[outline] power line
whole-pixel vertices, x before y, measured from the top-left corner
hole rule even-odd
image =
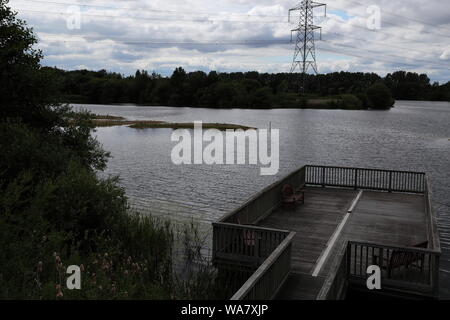
[[[114,16],[102,14],[83,13],[82,15],[96,17],[129,20],[129,19],[140,20],[148,22],[150,18],[155,21],[169,22],[174,21],[197,22],[202,23],[227,22],[242,23],[254,23],[285,24],[289,22],[275,21],[251,20],[241,20],[219,19],[202,18],[194,19],[179,19],[181,18],[170,19],[158,17],[152,17]],[[22,0],[20,1],[40,2],[54,4],[70,5],[70,4],[82,6],[106,8],[118,9],[116,7],[93,5],[64,2],[45,1],[33,0]],[[49,14],[64,15],[68,12],[53,12],[25,9],[21,9],[21,11],[27,12]],[[163,10],[144,9],[138,11],[143,12],[147,11],[176,14],[187,14],[187,12],[182,13],[175,11]],[[243,15],[228,13],[232,15],[247,17],[281,17],[283,16],[260,15],[251,14]],[[399,36],[385,31],[376,30],[372,30],[372,32],[382,33],[393,37],[400,38]],[[367,31],[367,27],[355,24],[349,24],[353,27],[363,29]],[[345,23],[332,16],[330,18],[343,24]],[[423,32],[410,28],[405,28],[421,34]],[[206,13],[203,14],[214,15],[218,14],[204,12]],[[128,10],[128,8],[121,8],[124,10]],[[449,34],[444,36],[450,38]],[[191,14],[199,14],[193,12]],[[387,23],[396,26],[395,24]],[[335,9],[339,10],[336,6]],[[136,9],[131,11],[137,11]]]
[[[385,32],[381,32],[378,30],[370,30],[370,33],[374,34],[379,33],[381,33],[397,39],[406,40],[406,39],[401,38],[397,35],[395,35],[391,33]],[[345,37],[350,38],[357,40],[368,42],[368,40],[366,39],[359,38],[346,34]],[[362,29],[366,31],[368,31],[369,30],[365,27],[359,25],[353,24],[350,26]],[[341,21],[333,17],[328,16],[327,19],[332,19],[338,22],[338,23],[342,23]],[[421,50],[413,49],[413,51],[417,51],[425,53],[429,53],[429,51],[425,51]],[[397,46],[398,47],[404,49],[411,50],[411,48],[401,47]],[[334,32],[330,32],[333,34],[337,34],[344,35],[339,33]],[[385,45],[387,45],[386,44],[385,40],[384,42],[379,42],[381,45],[381,43]],[[395,46],[397,45],[391,45],[393,44],[389,43],[389,46]],[[411,44],[411,40],[409,40],[410,42]]]
[[[450,32],[450,29],[448,29],[439,25],[429,23],[429,22],[415,18],[408,17],[391,11],[389,11],[383,8],[381,8],[381,11],[390,15],[398,17],[405,19],[410,20],[417,23],[430,26],[435,28],[446,29],[447,32]],[[346,0],[349,2],[361,5],[362,6],[366,6],[368,5],[361,2],[353,0]]]
[[[96,5],[79,3],[75,2],[58,2],[54,1],[32,0],[19,0],[23,1],[39,3],[53,4],[65,6],[76,6],[88,8],[99,8],[104,9],[123,10],[128,12],[131,11],[140,13],[144,12],[161,13],[167,14],[186,15],[195,15],[224,16],[228,17],[233,16],[246,18],[251,17],[256,17],[260,18],[265,17],[282,18],[286,18],[285,16],[275,15],[253,14],[242,14],[230,12],[217,13],[215,12],[197,12],[181,11],[156,9],[144,8],[119,7],[113,6]],[[280,21],[278,20],[273,22],[279,23]],[[20,9],[24,11],[28,9]]]
[[[182,12],[174,10],[151,9],[144,7],[135,8],[100,5],[89,4],[74,2],[59,2],[55,1],[33,0],[19,0],[26,2],[42,3],[62,5],[76,5],[82,7],[100,8],[107,9],[122,10],[140,12],[153,12],[188,15],[223,15],[227,16],[254,17],[261,17],[284,18],[286,16],[279,15],[257,14],[242,14],[231,12],[215,13],[217,12],[195,11],[197,12],[184,11]],[[425,21],[405,16],[383,9],[382,11],[388,14],[406,19],[421,24],[430,26],[436,28],[444,29],[444,27],[426,22]],[[364,7],[368,4],[353,0],[347,0],[347,1]],[[429,30],[424,32],[446,37],[450,37],[448,34],[432,33]],[[421,34],[424,31],[419,31],[411,28],[405,28]],[[341,11],[342,9],[329,4],[327,5],[337,10]],[[399,25],[389,22],[384,22],[388,24],[399,27]],[[356,17],[366,18],[357,15],[353,15]],[[450,31],[448,28],[446,31]]]
[[[303,81],[301,89],[302,93],[305,94],[306,84],[306,74],[310,66],[317,75],[317,68],[315,48],[315,31],[322,28],[314,25],[314,8],[321,7],[326,5],[321,3],[317,3],[310,0],[304,0],[295,7],[289,10],[289,18],[292,11],[299,11],[298,27],[290,31],[297,33],[294,53],[292,65],[290,71],[292,73],[299,67],[303,76]]]
[[[217,41],[201,42],[191,41],[177,42],[157,41],[147,42],[147,44],[158,45],[222,45],[241,45],[270,44],[284,44],[286,41],[273,39],[274,40],[242,40],[238,41],[234,40],[228,41]],[[143,42],[141,41],[122,41],[122,43],[129,44],[138,44]],[[429,61],[421,59],[413,58],[409,58],[410,60],[421,61],[431,65]],[[375,52],[377,55],[380,54],[386,55],[386,52]],[[49,13],[49,12],[39,11],[33,10],[33,12],[45,13]],[[397,45],[397,47],[412,51],[408,48],[403,48]],[[113,18],[121,18],[123,17],[110,16]],[[404,59],[404,57],[399,57],[395,56],[395,58]],[[57,13],[51,12],[53,14],[66,14],[64,13]],[[350,46],[346,46],[351,48],[358,49],[358,48]],[[447,65],[439,64],[445,67],[449,67]],[[359,39],[360,40],[368,42],[367,40]],[[95,15],[97,16],[106,17],[101,15]],[[353,56],[350,54],[346,53],[346,55]],[[362,27],[357,25],[356,25],[351,26]],[[124,17],[122,18],[128,19],[128,17]],[[44,0],[39,2],[45,2]],[[235,22],[234,20],[229,22]],[[377,60],[380,60],[378,56]],[[434,65],[438,65],[435,62]],[[27,11],[32,11],[31,9]],[[194,21],[193,19],[189,21]],[[68,42],[67,40],[63,42]],[[166,21],[166,19],[163,20]]]
[[[287,40],[257,40],[232,40],[228,41],[224,40],[216,41],[178,41],[156,40],[125,40],[122,38],[118,39],[118,38],[90,39],[83,38],[83,40],[53,39],[40,39],[43,40],[53,42],[73,42],[77,43],[92,42],[99,42],[109,40],[114,41],[118,41],[125,44],[138,44],[161,45],[234,45],[241,45],[264,44],[287,44],[291,43]]]
[[[424,59],[418,58],[414,58],[402,56],[397,56],[390,54],[388,54],[384,51],[375,51],[364,48],[364,51],[369,52],[371,52],[377,55],[387,55],[401,59],[408,59],[413,60],[419,62],[428,63],[429,65],[430,61]],[[339,44],[339,46],[346,47],[353,49],[360,49],[360,48],[346,44]],[[440,63],[434,63],[436,62],[432,63],[435,65],[439,65],[446,68],[450,70],[450,66],[448,64]],[[328,40],[323,40],[326,41]]]
[[[382,23],[385,24],[400,28],[401,29],[410,30],[417,34],[417,33],[420,34],[424,33],[443,37],[450,38],[450,35],[446,34],[439,33],[435,33],[428,30],[418,30],[407,26],[401,25],[388,21],[383,20]],[[365,7],[367,6],[367,4],[363,4],[360,2],[353,1],[347,0],[348,1],[353,2]],[[353,15],[354,17],[365,18],[367,17],[365,17],[357,15]],[[341,10],[340,8],[332,6],[329,6],[337,10]],[[401,16],[405,19],[412,20],[409,18],[405,17]],[[367,27],[362,27],[365,28],[367,31]],[[437,27],[439,26],[435,26],[433,27]],[[380,30],[375,30],[378,31]]]
[[[82,16],[93,17],[107,18],[127,20],[131,19],[134,20],[139,20],[148,22],[157,21],[169,22],[173,21],[180,22],[178,21],[191,22],[207,23],[222,22],[245,23],[272,24],[286,24],[289,22],[275,21],[269,21],[247,20],[241,20],[219,19],[201,18],[195,19],[177,18],[171,19],[159,17],[146,17],[124,16],[116,16],[101,14],[86,13],[82,13]],[[19,11],[24,12],[37,13],[59,15],[70,15],[66,12],[56,11],[45,11],[26,9],[22,9]]]
[[[206,41],[202,42],[188,41],[175,41],[153,40],[135,40],[137,41],[128,40],[121,42],[125,44],[141,46],[166,45],[186,45],[190,46],[194,45],[217,46],[225,46],[229,45],[236,46],[243,45],[245,46],[253,44],[276,44],[287,45],[290,43],[285,40],[252,40],[230,41]],[[384,62],[392,64],[404,65],[408,65],[417,69],[417,65],[406,62],[399,62],[399,59],[404,59],[404,57],[395,56],[387,54],[383,54],[380,58],[380,52],[370,51],[378,56],[374,59],[374,55],[362,54],[357,53],[362,49],[354,46],[336,44],[327,40],[326,42],[332,45],[328,47],[320,47],[320,50],[363,59],[370,59],[374,62]],[[56,39],[50,41],[63,42],[83,43],[87,41],[77,40],[64,40]],[[430,69],[436,69],[443,70],[441,65],[437,66],[436,64],[429,61],[423,61],[428,64],[436,67],[427,67]],[[397,60],[390,59],[386,59],[385,57],[395,58]],[[104,41],[102,40],[90,40],[91,42],[98,41]],[[346,50],[342,50],[342,48],[347,49],[351,49],[351,51]],[[415,60],[413,57],[409,60]],[[363,53],[367,53],[366,49]]]
[[[375,61],[373,62],[384,61],[390,63],[398,63],[399,60],[387,60],[383,58],[380,58],[380,56],[384,57],[386,56],[391,57],[397,59],[405,60],[405,57],[392,55],[391,54],[387,54],[383,52],[364,49],[357,47],[349,45],[341,44],[337,44],[325,40],[325,42],[328,42],[334,45],[334,46],[348,48],[352,50],[353,53],[356,50],[364,50],[364,53],[368,52],[372,52],[375,56],[376,54],[377,56],[374,60],[373,55],[366,55],[362,58],[372,59]],[[442,66],[448,69],[450,69],[449,65],[441,64],[437,64],[433,62],[426,60],[414,58],[409,58],[409,60],[425,63],[429,65],[435,66],[439,66],[439,70],[442,70]],[[416,67],[418,67],[416,65],[409,63],[408,63],[403,62],[399,64],[410,65]],[[347,52],[348,55],[352,56],[352,54]],[[321,50],[324,48],[320,48]]]
[[[212,23],[217,21],[226,22],[237,22],[250,23],[248,22],[257,23],[264,23],[261,21],[248,21],[226,20],[203,20],[184,19],[180,21],[199,22],[203,23],[208,22]],[[147,23],[149,18],[130,17],[110,16],[103,15],[87,14],[88,16],[92,16],[106,18],[126,19],[130,19],[145,20]],[[30,10],[26,9],[22,11],[37,13],[50,14],[63,15],[68,13],[62,12],[45,12],[47,11]],[[153,20],[160,21],[178,21],[180,20],[175,20],[171,19],[167,20],[166,18],[153,18]],[[363,29],[367,32],[367,28],[356,24],[353,24],[350,26]],[[389,36],[395,37],[401,39],[396,35],[390,33],[381,31],[381,33],[385,34]],[[334,17],[327,17],[334,20],[342,24],[344,23],[338,19]],[[359,38],[353,38],[358,40],[367,42],[367,40]],[[424,53],[429,53],[427,50],[427,52],[416,49],[412,51],[420,51]],[[55,2],[42,1],[38,1],[40,2],[51,3]],[[285,23],[283,22],[272,22],[275,23]],[[410,47],[406,49],[411,50]],[[263,22],[266,23],[272,23],[270,22]],[[352,36],[345,36],[351,38],[351,37]],[[394,44],[390,46],[395,46]]]

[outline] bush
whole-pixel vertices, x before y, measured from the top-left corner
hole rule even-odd
[[[341,95],[339,102],[340,107],[344,109],[355,110],[361,109],[363,107],[363,103],[362,102],[357,96],[350,94],[343,94],[345,95]]]
[[[392,97],[391,93],[388,87],[382,83],[376,83],[367,89],[366,93],[369,107],[373,109],[386,109],[390,108],[394,105],[395,101]]]
[[[93,127],[92,116],[86,113],[75,113],[67,106],[59,104],[48,89],[56,86],[50,72],[44,72],[39,65],[40,53],[32,49],[36,41],[32,33],[9,9],[5,0],[0,0],[0,34],[4,35],[0,43],[1,84],[0,93],[0,282],[0,299],[111,298],[192,298],[197,292],[185,290],[185,282],[177,280],[172,270],[173,231],[169,224],[130,212],[124,190],[118,186],[116,178],[101,179],[96,172],[105,168],[108,155],[91,135]],[[64,291],[66,267],[71,264],[82,265],[82,290]],[[204,275],[197,280],[211,284],[212,280]]]

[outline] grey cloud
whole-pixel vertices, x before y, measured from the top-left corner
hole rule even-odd
[[[146,68],[170,74],[172,66],[184,66],[188,69],[235,71],[255,70],[273,72],[288,71],[292,57],[293,45],[282,44],[289,40],[291,27],[287,22],[287,10],[298,2],[285,0],[226,0],[220,1],[194,0],[110,1],[91,1],[83,9],[82,29],[78,30],[67,30],[64,15],[35,13],[19,10],[64,11],[64,6],[47,5],[17,0],[14,5],[42,39],[40,46],[46,56],[44,63],[65,68],[76,68],[83,66],[94,69],[106,69],[126,73],[134,73],[135,69]],[[331,49],[336,52],[323,51],[328,57],[318,61],[320,72],[329,72],[342,70],[388,72],[401,68],[412,70],[426,70],[435,80],[448,81],[450,72],[444,66],[450,58],[450,2],[435,0],[384,0],[372,1],[382,8],[382,30],[370,31],[365,28],[368,4],[361,0],[336,0],[329,3],[329,18],[317,21],[323,26],[324,41],[316,43],[319,57],[322,49]],[[332,13],[337,10],[347,12],[351,17],[348,21]],[[225,45],[226,41],[239,42],[241,45]],[[418,20],[438,27],[420,24]],[[104,6],[120,8],[115,10]],[[66,0],[72,3],[78,0]],[[209,16],[206,12],[215,13]],[[115,14],[119,18],[111,18]]]

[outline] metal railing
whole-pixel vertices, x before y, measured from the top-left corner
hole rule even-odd
[[[306,165],[306,184],[311,185],[335,187],[341,187],[359,189],[365,189],[395,192],[424,193],[426,188],[425,173],[419,172],[397,171],[377,169],[353,168],[324,166]]]
[[[284,284],[290,274],[291,266],[291,256],[292,240],[296,233],[292,232],[287,235],[287,236],[244,284],[233,296],[230,300],[266,300],[273,299],[278,293],[280,289]]]

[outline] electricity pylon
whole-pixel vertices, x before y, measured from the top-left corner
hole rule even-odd
[[[298,6],[289,10],[288,20],[291,21],[291,12],[295,11],[299,11],[299,19],[297,28],[291,30],[291,43],[293,42],[292,35],[293,32],[297,32],[296,44],[290,73],[293,73],[298,66],[303,76],[303,83],[300,91],[305,94],[306,84],[306,74],[311,67],[316,74],[318,73],[316,61],[315,46],[315,31],[320,29],[320,40],[321,38],[321,27],[314,25],[314,8],[325,6],[325,16],[326,14],[326,4],[314,2],[310,0],[303,0]]]

